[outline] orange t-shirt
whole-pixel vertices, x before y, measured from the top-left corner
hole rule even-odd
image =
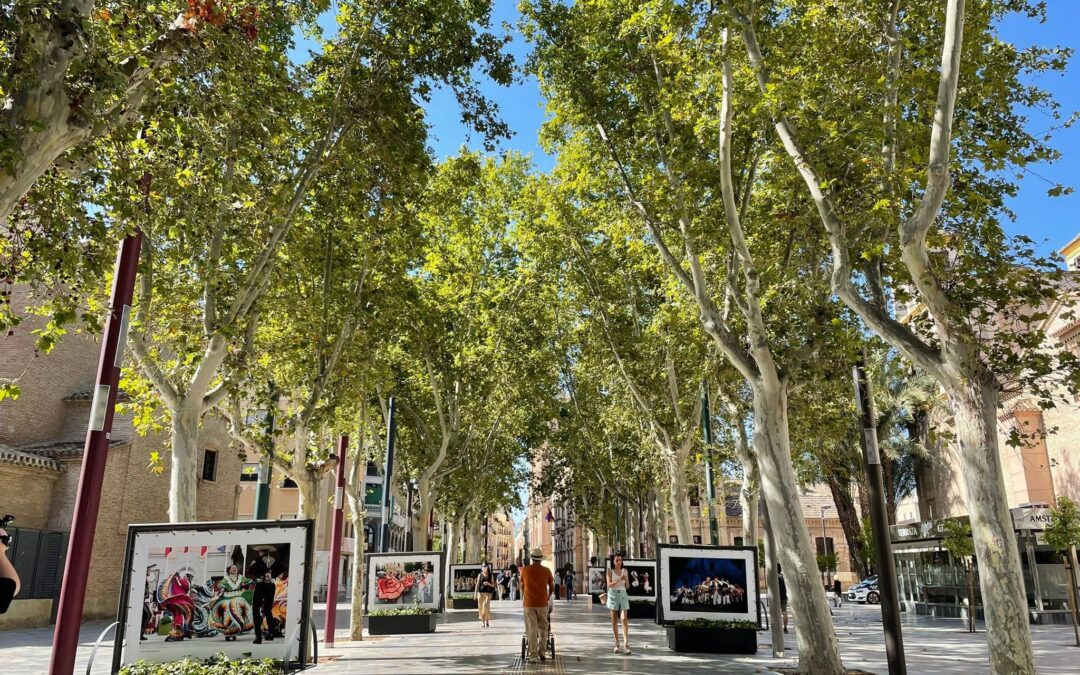
[[[523,567],[521,573],[522,585],[524,590],[523,607],[548,607],[549,584],[553,584],[553,575],[548,568],[540,564],[531,564]]]

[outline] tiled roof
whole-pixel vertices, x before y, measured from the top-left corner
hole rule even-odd
[[[0,462],[33,467],[56,471],[62,471],[61,465],[56,461],[49,457],[14,449],[7,446],[0,445]]]
[[[19,451],[29,454],[54,459],[82,455],[84,448],[84,441],[54,441],[52,442],[40,443],[20,448]],[[130,445],[130,441],[121,439],[112,439],[109,445],[110,449]]]

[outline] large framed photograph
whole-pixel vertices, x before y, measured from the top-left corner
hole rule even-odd
[[[447,592],[450,597],[465,597],[470,598],[474,597],[478,578],[483,568],[482,564],[450,564],[449,569],[450,577],[447,586]]]
[[[657,596],[656,591],[656,561],[651,559],[631,559],[623,558],[623,566],[627,571],[628,580],[627,591],[630,600],[646,600],[655,601]],[[606,569],[611,569],[613,561],[610,557],[606,563]],[[606,578],[603,582],[606,592]]]
[[[137,661],[160,662],[179,660],[187,656],[206,658],[221,652],[232,658],[286,658],[305,666],[308,639],[306,590],[311,582],[313,543],[312,520],[130,525],[129,529],[112,672]]]
[[[684,619],[743,620],[761,623],[757,599],[758,585],[757,549],[753,547],[721,547],[660,544],[658,548],[660,619],[665,624]]]
[[[443,607],[443,588],[444,552],[401,552],[397,553],[372,553],[366,555],[367,593],[365,603],[367,612],[383,609],[413,606],[441,611]]]
[[[606,579],[606,567],[588,566],[588,593],[592,595],[598,595],[607,592]]]

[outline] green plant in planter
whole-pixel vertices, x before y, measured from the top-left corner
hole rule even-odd
[[[654,599],[630,598],[629,603],[635,605],[654,605],[656,604]]]
[[[273,659],[252,660],[248,659],[232,661],[223,653],[219,653],[207,659],[186,658],[180,661],[161,663],[149,663],[142,661],[126,666],[119,671],[120,675],[276,675],[284,672],[283,664]]]
[[[695,619],[675,621],[674,626],[678,628],[711,629],[716,630],[733,630],[737,629],[746,630],[762,630],[758,623],[747,620],[715,620],[700,618]]]
[[[436,614],[438,610],[431,608],[425,608],[414,605],[407,607],[401,607],[386,609],[377,609],[369,612],[367,616],[416,616]]]

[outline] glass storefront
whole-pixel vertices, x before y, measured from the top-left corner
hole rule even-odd
[[[942,521],[929,521],[913,525],[895,526],[891,529],[894,558],[897,570],[900,600],[906,610],[919,614],[947,617],[961,617],[968,604],[968,583],[964,562],[953,557],[942,545]],[[1019,552],[1032,620],[1037,623],[1069,623],[1066,572],[1061,554],[1041,542],[1041,527],[1017,530]],[[976,616],[982,619],[982,603],[976,558],[973,565],[972,578]],[[1029,511],[1024,511],[1023,519],[1014,514],[1014,521],[1022,525],[1033,519],[1028,518]]]

